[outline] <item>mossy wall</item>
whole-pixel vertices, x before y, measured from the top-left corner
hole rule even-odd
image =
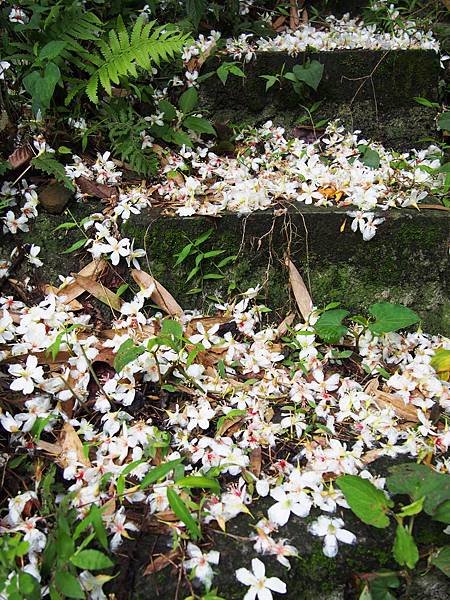
[[[437,101],[440,68],[438,55],[433,51],[421,50],[378,51],[359,50],[337,50],[325,52],[300,53],[296,58],[281,52],[258,53],[256,58],[245,66],[246,79],[230,76],[225,85],[214,75],[201,84],[202,109],[218,122],[227,122],[239,125],[259,125],[270,119],[276,123],[291,128],[311,104],[319,99],[322,103],[313,116],[315,122],[340,118],[347,128],[362,130],[364,135],[400,149],[410,148],[419,144],[421,139],[435,134],[435,110],[416,104],[414,97],[421,96]],[[308,58],[324,64],[324,74],[317,92],[310,91],[307,97],[301,99],[293,90],[290,82],[283,79],[266,92],[266,81],[260,76],[277,74],[290,71],[297,64],[303,64]],[[204,65],[204,72],[213,71],[219,64],[217,59],[212,59]]]

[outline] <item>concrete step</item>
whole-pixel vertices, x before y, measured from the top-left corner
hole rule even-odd
[[[350,229],[351,220],[343,210],[295,205],[285,212],[272,210],[239,217],[233,212],[219,217],[166,217],[153,210],[135,216],[122,227],[121,234],[135,240],[135,248],[145,248],[148,257],[141,260],[142,268],[151,272],[174,296],[183,307],[205,309],[214,302],[211,298],[232,296],[237,292],[262,284],[262,297],[278,316],[286,314],[293,306],[284,256],[287,251],[309,287],[315,304],[321,307],[334,300],[351,310],[362,311],[377,300],[400,302],[418,311],[422,317],[426,331],[450,334],[450,315],[447,248],[449,232],[448,212],[433,210],[393,210],[382,213],[386,220],[380,225],[374,238],[368,242]],[[78,230],[53,231],[56,226],[70,219],[67,215],[50,215],[41,211],[30,233],[3,237],[0,246],[0,259],[5,257],[17,243],[33,243],[42,246],[41,256],[45,266],[39,272],[25,264],[12,274],[20,281],[30,275],[36,281],[59,284],[58,276],[76,272],[91,260],[91,255],[83,250],[70,254],[62,253],[81,236]],[[191,257],[177,267],[175,255],[188,243],[212,228],[212,235],[201,247],[202,251],[224,250],[220,257],[203,261],[203,274],[221,272],[225,277],[220,280],[186,279],[195,262]],[[71,206],[72,213],[78,221],[100,208],[97,203]],[[221,270],[213,266],[226,256],[238,256],[235,260]],[[188,293],[194,287],[203,287],[202,292],[195,294]],[[127,268],[118,271],[127,276]]]
[[[206,79],[201,88],[202,106],[216,121],[238,124],[260,124],[271,118],[276,123],[289,127],[293,126],[300,115],[305,113],[302,105],[310,106],[319,99],[323,103],[314,115],[314,120],[340,118],[349,129],[361,129],[363,134],[401,149],[416,146],[419,139],[436,135],[435,110],[416,104],[414,97],[421,96],[433,101],[438,100],[438,84],[440,72],[439,56],[434,50],[335,50],[331,51],[301,53],[294,57],[284,52],[259,52],[254,59],[245,65],[246,79],[229,76],[225,86],[216,76]],[[295,65],[304,63],[308,58],[324,64],[324,75],[316,93],[311,93],[310,98],[301,100],[293,90],[290,82],[285,80],[280,85],[276,84],[266,92],[266,82],[261,76],[291,71]],[[202,73],[213,71],[219,66],[218,58],[213,58],[205,64]]]

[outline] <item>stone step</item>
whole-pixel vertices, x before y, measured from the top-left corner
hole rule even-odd
[[[284,52],[260,52],[245,67],[246,79],[229,76],[225,86],[217,77],[210,77],[201,85],[202,107],[218,122],[253,125],[262,123],[269,119],[288,127],[293,126],[300,115],[306,113],[302,105],[310,106],[317,100],[323,101],[320,107],[314,114],[314,120],[340,118],[348,128],[363,130],[363,135],[376,139],[394,147],[403,149],[416,146],[419,139],[436,135],[435,110],[416,104],[414,97],[421,96],[433,101],[438,100],[438,84],[440,71],[439,56],[434,50],[365,50],[361,49],[301,53],[294,57]],[[295,65],[304,63],[308,58],[324,64],[324,73],[316,94],[312,93],[309,100],[301,100],[294,91],[289,81],[284,80],[281,85],[276,84],[266,92],[266,81],[260,76],[280,73],[284,66],[284,72],[291,71]],[[202,73],[211,72],[217,68],[219,59],[215,58],[205,63]]]
[[[141,260],[142,268],[150,271],[174,296],[184,308],[205,309],[214,302],[211,298],[232,296],[237,292],[262,284],[261,299],[281,317],[294,307],[283,255],[288,252],[311,291],[314,303],[319,306],[335,301],[356,312],[364,311],[371,303],[382,300],[402,303],[417,311],[422,317],[426,331],[450,334],[450,314],[447,249],[449,233],[448,212],[433,210],[393,210],[382,213],[386,220],[380,225],[374,238],[366,243],[360,233],[351,232],[351,219],[344,210],[297,205],[284,212],[274,210],[255,212],[243,218],[231,212],[219,217],[166,217],[153,210],[135,216],[122,226],[121,234],[135,240],[135,248],[145,248],[148,257]],[[53,231],[59,224],[70,219],[67,215],[50,215],[41,210],[30,233],[12,236],[3,236],[0,245],[0,259],[5,258],[17,243],[33,243],[42,247],[41,256],[45,266],[38,272],[25,264],[11,275],[20,281],[31,275],[32,279],[59,285],[58,275],[69,275],[91,261],[91,255],[82,250],[69,254],[63,252],[81,237],[77,229]],[[185,280],[195,264],[193,257],[175,268],[176,256],[189,241],[194,241],[211,228],[213,234],[201,247],[202,251],[217,250],[225,251],[216,259],[205,259],[202,273],[218,273],[213,264],[228,256],[237,256],[236,260],[222,269],[224,280],[205,280],[202,293],[190,294],[191,289],[199,286],[199,279]],[[101,208],[97,203],[71,206],[71,212],[78,221]],[[126,276],[128,269],[118,270]]]

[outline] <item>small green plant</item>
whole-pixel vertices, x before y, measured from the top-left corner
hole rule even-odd
[[[410,503],[405,505],[395,501],[383,491],[372,484],[369,480],[353,475],[344,475],[337,478],[336,482],[354,514],[366,524],[382,529],[387,528],[394,519],[397,526],[392,551],[394,559],[401,568],[414,569],[420,558],[419,551],[413,535],[414,519],[423,512],[434,520],[444,524],[450,524],[450,475],[439,473],[424,465],[408,463],[392,467],[386,481],[387,489],[392,496],[409,497]],[[428,563],[435,566],[450,577],[450,545],[431,550],[428,556]]]
[[[36,578],[21,569],[19,565],[22,558],[27,554],[29,547],[29,543],[23,540],[22,534],[17,533],[13,535],[7,535],[3,534],[0,540],[0,592],[3,597],[15,600],[39,600],[41,597],[40,585]]]
[[[211,228],[194,240],[185,245],[176,256],[175,268],[188,260],[194,263],[186,278],[186,283],[195,279],[198,285],[190,290],[188,294],[196,294],[202,292],[204,283],[210,280],[219,280],[224,279],[225,275],[222,270],[236,260],[237,255],[230,255],[223,258],[217,262],[213,260],[227,252],[224,250],[203,250],[202,246],[212,235],[214,230]]]
[[[370,317],[366,318],[359,315],[351,317],[349,311],[333,307],[325,311],[321,314],[314,327],[315,331],[324,342],[333,344],[338,343],[340,339],[348,333],[348,326],[344,324],[344,320],[348,320],[363,325],[364,328],[369,330],[375,335],[379,335],[404,329],[419,322],[420,318],[414,311],[400,304],[382,302],[371,305],[368,310]]]
[[[236,62],[224,62],[217,68],[216,73],[224,86],[227,81],[230,74],[241,78],[245,78],[245,74]]]
[[[302,65],[295,65],[292,70],[284,75],[284,78],[290,81],[295,92],[301,98],[307,97],[310,90],[317,91],[319,85],[322,79],[325,66],[318,61],[309,59]]]

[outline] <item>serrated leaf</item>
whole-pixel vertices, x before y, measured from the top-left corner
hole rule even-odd
[[[406,566],[411,569],[414,568],[419,559],[419,553],[415,542],[412,535],[400,522],[397,526],[395,539],[393,549],[394,558],[400,566]]]
[[[318,335],[327,343],[336,343],[347,333],[348,328],[342,324],[343,319],[349,315],[348,311],[341,309],[335,309],[331,310],[328,310],[321,314],[314,327]]]
[[[419,322],[421,318],[413,311],[403,305],[383,302],[374,304],[369,307],[369,313],[375,317],[375,322],[369,323],[369,329],[376,335],[400,330],[410,326]]]
[[[118,350],[114,360],[114,367],[117,373],[120,373],[126,365],[133,361],[145,352],[147,350],[142,346],[136,346],[132,339],[129,339],[122,343]]]
[[[83,599],[85,598],[85,594],[79,582],[76,577],[67,571],[57,571],[55,578],[55,582],[58,589],[65,597],[70,598]]]
[[[432,557],[431,563],[438,568],[448,577],[450,577],[450,545],[442,547],[436,555]]]
[[[316,91],[322,78],[324,69],[324,65],[317,60],[309,61],[303,65],[295,65],[292,70],[297,80],[303,82],[311,88]]]
[[[201,537],[201,530],[196,520],[192,516],[188,508],[177,492],[170,486],[167,490],[167,498],[171,508],[175,514],[186,526],[194,540],[195,540]]]
[[[336,483],[343,493],[347,502],[352,510],[363,522],[378,528],[384,528],[389,526],[389,518],[386,514],[389,508],[393,507],[393,503],[383,491],[377,488],[369,481],[360,477],[352,475],[344,475],[337,478]]]
[[[198,102],[198,93],[195,87],[192,86],[186,90],[180,97],[179,102],[179,107],[184,114],[186,114],[190,112],[197,106]]]

